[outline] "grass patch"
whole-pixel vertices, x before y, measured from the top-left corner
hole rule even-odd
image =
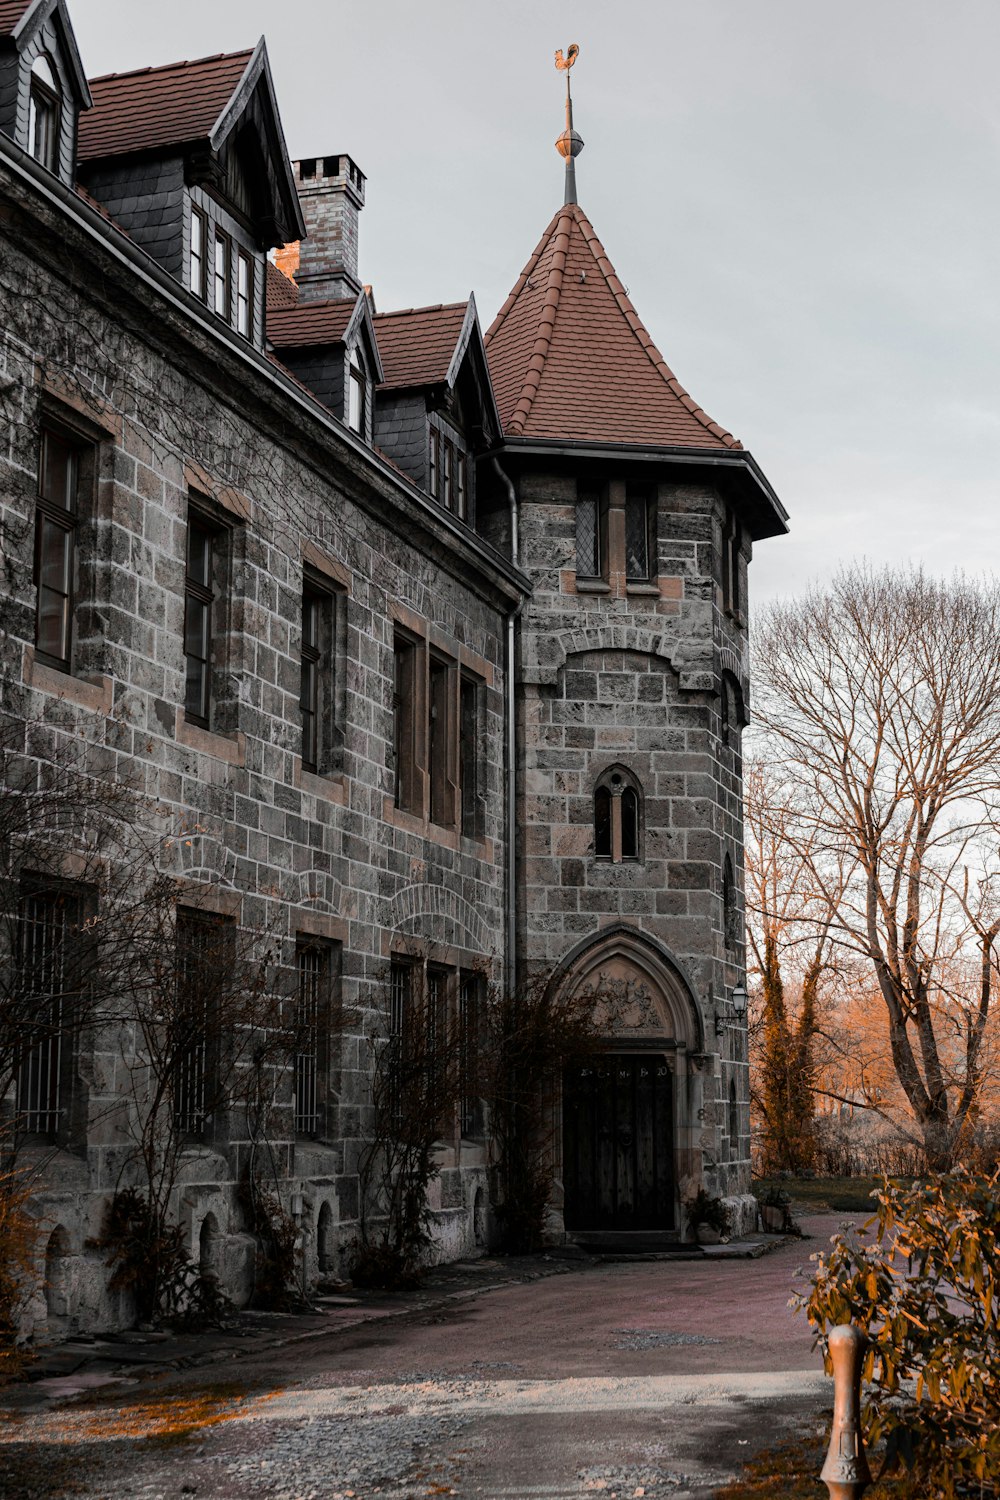
[[[818,1438],[794,1440],[758,1455],[746,1465],[740,1479],[716,1492],[715,1500],[816,1500],[823,1487],[819,1479],[826,1452],[825,1446]],[[866,1490],[865,1500],[915,1500],[915,1492],[902,1481],[883,1481]]]
[[[873,1189],[881,1185],[881,1177],[762,1178],[755,1180],[752,1185],[755,1195],[761,1198],[771,1189],[780,1189],[788,1195],[793,1207],[806,1212],[837,1211],[868,1215],[875,1212],[875,1202],[870,1196]]]

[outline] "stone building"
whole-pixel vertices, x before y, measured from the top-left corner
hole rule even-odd
[[[484,339],[474,301],[382,313],[359,277],[358,228],[366,181],[350,155],[288,161],[266,48],[86,81],[65,0],[0,0],[0,365],[3,582],[1,710],[18,785],[45,786],[48,768],[72,765],[138,793],[159,868],[171,878],[179,952],[198,958],[206,933],[265,932],[310,1027],[296,1057],[275,1082],[268,1161],[275,1190],[299,1229],[303,1281],[340,1271],[359,1224],[358,1163],[369,1121],[373,1037],[397,1035],[418,988],[474,1033],[487,990],[543,973],[572,986],[616,985],[627,998],[601,1066],[566,1071],[551,1231],[683,1233],[682,1195],[699,1183],[744,1205],[749,1179],[745,1034],[732,1006],[743,982],[739,734],[746,717],[746,572],[752,541],[783,531],[784,513],[751,456],[692,402],[657,353],[571,190]],[[135,1179],[127,1096],[140,1026],[58,1028],[69,991],[53,976],[66,933],[97,911],[85,828],[12,847],[3,879],[13,991],[43,990],[46,1018],[2,1081],[23,1160],[42,1167],[34,1208],[45,1230],[35,1324],[52,1332],[128,1320],[95,1242],[111,1195]],[[179,1150],[170,1206],[192,1254],[240,1299],[253,1289],[255,1245],[239,1189],[259,1144],[238,1111],[205,1107],[212,1057],[189,1049],[171,1083]],[[471,1252],[489,1231],[488,1121],[465,1107],[442,1126],[432,1212],[435,1257]]]

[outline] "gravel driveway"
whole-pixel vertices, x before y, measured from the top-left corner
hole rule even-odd
[[[426,1311],[354,1327],[327,1338],[232,1358],[210,1370],[170,1373],[35,1412],[11,1414],[0,1435],[0,1495],[25,1500],[66,1495],[109,1500],[175,1496],[355,1500],[443,1495],[548,1500],[594,1495],[708,1500],[752,1452],[793,1431],[815,1431],[830,1395],[805,1322],[786,1309],[796,1271],[838,1226],[835,1215],[806,1221],[815,1243],[786,1245],[762,1259],[599,1264]]]

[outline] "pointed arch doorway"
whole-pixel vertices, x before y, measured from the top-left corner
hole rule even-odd
[[[701,1097],[699,1066],[703,1042],[702,1021],[689,984],[679,965],[647,935],[624,926],[608,931],[574,953],[564,967],[562,982],[576,991],[593,992],[595,1007],[607,1016],[607,1047],[598,1055],[566,1064],[563,1079],[560,1177],[563,1191],[563,1218],[567,1232],[676,1233],[680,1226],[679,1203],[681,1181],[691,1173],[697,1151],[692,1127]]]

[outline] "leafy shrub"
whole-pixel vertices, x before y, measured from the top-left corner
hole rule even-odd
[[[28,1175],[14,1167],[0,1166],[0,1385],[18,1375],[24,1361],[24,1355],[17,1345],[21,1314],[35,1279],[35,1257],[38,1239],[38,1225],[25,1208],[31,1192]]]
[[[215,1275],[203,1272],[191,1259],[183,1243],[182,1227],[162,1220],[139,1190],[131,1187],[117,1192],[108,1206],[98,1247],[109,1251],[109,1263],[113,1269],[109,1285],[112,1291],[125,1290],[133,1295],[138,1323],[155,1324],[161,1321],[218,1325],[232,1306],[220,1289]]]
[[[391,1291],[409,1289],[419,1284],[420,1272],[407,1255],[395,1244],[376,1241],[366,1242],[359,1239],[354,1242],[349,1262],[349,1276],[354,1286],[363,1289],[377,1289]]]
[[[730,1227],[730,1217],[729,1212],[722,1200],[712,1195],[702,1186],[689,1199],[686,1206],[689,1225],[692,1231],[702,1227],[718,1232],[720,1236],[726,1235]]]
[[[240,1198],[250,1229],[257,1241],[254,1289],[251,1305],[256,1308],[285,1311],[302,1305],[303,1298],[296,1279],[298,1230],[294,1220],[285,1210],[276,1194],[264,1190],[256,1179],[248,1177],[241,1183]]]
[[[870,1443],[885,1445],[886,1472],[905,1470],[926,1500],[992,1493],[1000,1477],[1000,1173],[986,1179],[962,1169],[909,1185],[887,1180],[876,1193],[877,1212],[857,1234],[843,1233],[835,1238],[831,1252],[815,1255],[811,1290],[794,1298],[792,1305],[806,1312],[829,1369],[827,1334],[836,1325],[852,1321],[871,1340],[863,1372],[868,1385],[863,1417]]]

